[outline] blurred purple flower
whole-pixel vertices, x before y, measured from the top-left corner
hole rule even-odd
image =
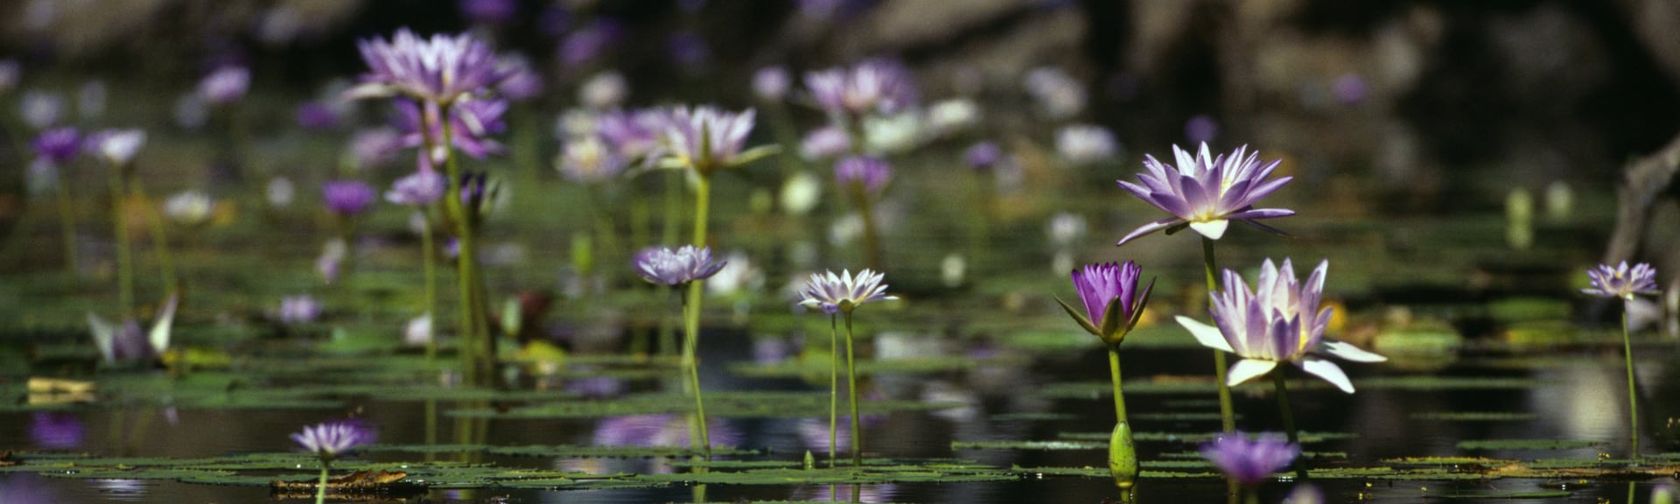
[[[711,277],[724,267],[726,262],[713,259],[710,247],[695,247],[691,245],[685,245],[677,249],[662,247],[648,247],[635,254],[633,267],[642,278],[651,283],[675,287]]]
[[[1221,434],[1212,441],[1202,445],[1200,451],[1204,457],[1229,477],[1246,486],[1255,486],[1265,482],[1276,472],[1289,466],[1300,453],[1299,445],[1288,442],[1285,436],[1275,433],[1261,433],[1252,440],[1245,434],[1239,431]]]
[[[831,114],[850,114],[859,115],[877,112],[884,114],[892,114],[914,105],[918,98],[918,94],[913,77],[905,66],[895,61],[884,59],[871,59],[859,63],[849,68],[841,67],[807,73],[805,77],[805,84],[812,100],[821,108]]]
[[[311,101],[299,105],[295,112],[295,120],[300,127],[307,130],[316,131],[329,130],[338,127],[341,121],[338,111],[327,104],[317,101]]]
[[[199,95],[207,102],[214,105],[224,105],[238,101],[244,97],[248,91],[250,82],[250,71],[246,67],[229,65],[218,68],[210,73],[201,80],[198,87]]]
[[[990,141],[982,141],[972,145],[964,151],[964,160],[973,169],[984,171],[988,171],[994,168],[1004,160],[1005,154],[1001,147]]]
[[[1582,290],[1583,293],[1598,297],[1632,299],[1637,295],[1656,295],[1661,293],[1657,283],[1656,271],[1649,263],[1639,263],[1631,267],[1625,260],[1614,266],[1601,264],[1587,271],[1591,286]]]
[[[7,504],[59,504],[67,501],[63,499],[46,484],[45,477],[30,473],[10,473],[0,480],[0,498]]]
[[[706,63],[710,56],[710,49],[704,37],[693,31],[679,31],[671,35],[667,43],[670,56],[678,65],[690,68],[700,67]]]
[[[1369,90],[1365,80],[1359,74],[1347,73],[1336,78],[1331,85],[1332,93],[1338,101],[1345,105],[1353,105],[1364,101],[1368,94]]]
[[[314,321],[321,315],[323,310],[321,304],[310,295],[295,295],[282,298],[277,314],[278,319],[282,324],[291,325],[309,323]]]
[[[561,42],[558,54],[562,64],[569,66],[581,66],[599,57],[603,51],[615,44],[621,36],[623,31],[618,22],[608,19],[599,19],[567,35]]]
[[[509,100],[517,102],[533,99],[542,94],[544,87],[544,82],[542,77],[531,65],[530,61],[522,55],[515,54],[504,57],[498,63],[506,77],[498,84],[498,91],[501,96]]]
[[[1323,356],[1332,356],[1355,362],[1384,362],[1387,358],[1346,343],[1326,339],[1324,335],[1334,309],[1320,306],[1329,261],[1321,262],[1304,284],[1298,281],[1290,260],[1285,258],[1280,269],[1268,258],[1262,265],[1255,291],[1236,272],[1227,268],[1223,273],[1223,290],[1210,294],[1209,312],[1215,323],[1211,326],[1185,316],[1175,318],[1203,345],[1218,350],[1235,354],[1242,359],[1230,368],[1227,383],[1233,386],[1270,373],[1281,363],[1292,364],[1327,381],[1346,393],[1354,393],[1354,387],[1339,366]]]
[[[827,419],[815,418],[805,418],[797,421],[796,429],[801,443],[805,449],[814,452],[824,452],[828,449],[829,433]],[[851,439],[849,429],[841,428],[835,431],[834,441],[837,452],[849,451]],[[842,415],[835,418],[838,426],[846,426],[850,424],[850,415]]]
[[[390,190],[385,193],[385,199],[391,203],[410,206],[424,206],[439,200],[446,191],[447,181],[444,176],[435,171],[418,171],[394,181]]]
[[[302,431],[291,434],[290,438],[306,451],[315,454],[325,460],[330,460],[355,448],[375,442],[377,437],[375,431],[364,422],[355,420],[343,420],[339,421],[331,421],[304,427]]]
[[[892,173],[892,168],[887,162],[879,158],[868,156],[850,156],[842,159],[835,164],[834,171],[837,183],[844,187],[858,187],[872,194],[880,192],[890,180]]]
[[[61,127],[43,131],[33,140],[32,146],[37,156],[55,165],[62,166],[74,160],[82,150],[82,137],[79,131],[73,127]]]
[[[605,398],[618,396],[623,393],[626,387],[622,379],[606,376],[586,376],[567,381],[564,390],[589,398]]]
[[[665,155],[667,166],[690,168],[705,176],[717,170],[745,163],[769,153],[761,149],[743,150],[748,136],[754,126],[756,112],[751,109],[738,113],[705,106],[691,108],[679,106],[672,111],[665,132]]]
[[[1110,345],[1119,345],[1137,320],[1137,311],[1146,303],[1149,289],[1139,292],[1138,285],[1142,270],[1133,260],[1121,263],[1093,263],[1072,271],[1071,278],[1083,304],[1085,318],[1079,319],[1078,314],[1065,304],[1064,308],[1088,331]]]
[[[30,438],[37,447],[54,450],[65,450],[78,448],[83,444],[85,436],[85,428],[82,422],[75,414],[63,412],[37,412],[32,414],[31,422],[28,429]]]
[[[851,137],[842,129],[832,125],[813,130],[802,139],[800,150],[801,156],[808,160],[814,160],[837,156],[850,151],[851,147]]]
[[[1206,143],[1212,141],[1218,136],[1220,129],[1219,123],[1213,117],[1203,114],[1193,116],[1187,120],[1184,129],[1185,137],[1192,143]]]
[[[1118,241],[1117,245],[1122,245],[1138,237],[1160,230],[1186,225],[1207,238],[1215,240],[1221,238],[1232,219],[1258,225],[1255,220],[1293,216],[1294,211],[1286,209],[1254,208],[1254,204],[1292,180],[1287,176],[1266,181],[1281,161],[1275,160],[1262,166],[1258,159],[1258,152],[1249,153],[1245,145],[1226,155],[1214,157],[1204,143],[1195,156],[1174,145],[1177,167],[1159,162],[1152,156],[1146,156],[1144,162],[1145,172],[1138,175],[1139,184],[1118,180],[1120,188],[1174,216],[1141,226]]]
[[[402,133],[390,128],[361,129],[352,136],[350,149],[357,162],[357,166],[362,169],[379,166],[390,163],[405,146]]]
[[[435,104],[452,104],[463,97],[481,92],[501,82],[506,76],[490,46],[469,34],[450,35],[434,34],[429,40],[419,37],[407,28],[398,30],[390,40],[375,38],[358,41],[358,50],[371,71],[362,77],[362,83],[350,91],[352,97],[386,97],[400,95]]]
[[[327,208],[334,213],[346,217],[361,214],[371,209],[377,198],[377,194],[374,188],[363,182],[354,180],[338,180],[324,183],[322,187],[323,200]]]
[[[518,13],[518,0],[459,0],[459,7],[462,14],[474,23],[491,24],[503,24],[513,19]]]
[[[107,129],[99,131],[87,136],[83,141],[85,148],[90,152],[96,155],[113,165],[120,166],[126,166],[136,157],[140,149],[145,145],[147,137],[145,130],[135,129]]]
[[[791,85],[791,77],[786,67],[780,66],[769,66],[757,70],[753,76],[752,87],[756,95],[761,99],[768,102],[779,102],[784,99]]]
[[[505,147],[491,137],[505,131],[506,127],[503,117],[508,108],[507,101],[494,99],[469,99],[457,102],[450,107],[449,117],[453,146],[469,156],[478,159],[502,153]],[[440,146],[443,141],[443,129],[438,106],[430,103],[419,105],[412,102],[400,101],[395,103],[399,114],[396,123],[402,134],[403,145],[410,148],[432,146],[434,151],[420,155],[421,169],[429,169],[445,160],[446,151]],[[421,127],[423,121],[430,126],[426,136],[422,136]]]
[[[599,446],[682,447],[690,446],[689,429],[687,415],[664,414],[648,414],[610,417],[597,422],[592,444]],[[738,446],[743,438],[742,433],[725,419],[708,418],[708,437],[714,446]]]
[[[26,124],[33,129],[40,130],[50,127],[58,123],[63,118],[65,106],[65,98],[55,93],[32,90],[23,94],[19,104],[19,112]]]
[[[881,283],[884,274],[865,269],[853,276],[848,269],[837,275],[830,270],[822,274],[813,273],[807,282],[799,291],[800,300],[799,304],[808,308],[818,308],[829,314],[848,312],[865,303],[880,300],[898,300],[896,296],[885,294],[888,285]]]
[[[666,125],[670,122],[667,110],[651,108],[632,111],[611,111],[603,113],[595,120],[595,131],[622,158],[627,160],[644,159],[657,150],[664,136]]]

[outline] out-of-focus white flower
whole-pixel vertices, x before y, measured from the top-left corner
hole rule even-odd
[[[214,207],[214,202],[211,197],[201,191],[188,190],[174,194],[164,201],[164,214],[173,221],[181,225],[192,227],[200,226],[208,222],[213,215]]]
[[[1103,127],[1086,124],[1077,124],[1065,127],[1058,131],[1056,138],[1056,149],[1063,159],[1073,164],[1088,164],[1110,159],[1118,155],[1118,144],[1112,133]]]
[[[1085,235],[1088,228],[1086,219],[1081,215],[1064,212],[1053,215],[1047,227],[1047,233],[1052,243],[1057,246],[1067,246],[1074,243]]]
[[[754,93],[761,99],[768,102],[780,102],[786,95],[791,85],[791,77],[787,69],[781,66],[772,66],[759,69],[755,72],[752,82]]]
[[[800,149],[801,156],[807,160],[818,160],[838,156],[850,150],[851,146],[851,140],[848,134],[840,128],[835,126],[827,126],[808,133],[801,142]]]
[[[578,92],[579,101],[585,105],[594,109],[603,110],[619,106],[625,101],[629,93],[627,81],[620,73],[612,71],[608,71],[594,75],[581,85]]]
[[[283,208],[289,206],[295,198],[295,186],[290,180],[284,177],[273,177],[266,186],[265,195],[268,202],[271,206],[278,208]]]
[[[597,118],[595,113],[587,109],[570,109],[563,112],[557,117],[555,125],[555,135],[561,139],[569,139],[589,137],[596,133]]]
[[[863,122],[868,144],[868,150],[872,152],[893,153],[903,152],[918,145],[922,139],[923,122],[919,114],[912,111],[882,117],[878,116],[867,117]]]
[[[429,312],[410,320],[405,326],[404,335],[404,344],[411,346],[424,346],[434,339],[432,317]]]
[[[38,130],[46,129],[59,123],[63,118],[65,103],[65,98],[55,93],[36,90],[30,90],[23,95],[20,104],[20,113],[26,124],[32,128]]]
[[[944,257],[941,263],[941,277],[944,284],[948,287],[957,287],[963,284],[966,277],[966,260],[962,255],[955,253],[951,253]]]
[[[749,259],[745,253],[738,251],[732,251],[725,257],[726,265],[709,279],[704,284],[708,293],[719,296],[729,296],[739,293],[744,289],[748,291],[755,291],[762,288],[764,282],[763,273]]]
[[[964,98],[955,98],[936,102],[929,108],[927,121],[930,132],[936,136],[941,136],[972,127],[981,121],[982,115],[980,107],[974,101]]]
[[[1087,102],[1087,95],[1084,86],[1058,67],[1040,67],[1029,72],[1025,77],[1023,83],[1025,89],[1037,104],[1041,113],[1049,119],[1065,119],[1076,115],[1085,109]]]
[[[780,201],[783,211],[790,215],[804,215],[814,208],[820,203],[822,195],[822,186],[821,179],[808,173],[800,172],[788,178],[783,184]]]

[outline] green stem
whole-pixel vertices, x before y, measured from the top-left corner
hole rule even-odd
[[[480,285],[482,281],[477,270],[476,231],[474,210],[466,208],[461,199],[461,172],[452,143],[453,133],[447,105],[440,105],[441,140],[445,148],[445,164],[449,190],[443,199],[446,209],[457,224],[459,288],[462,343],[465,370],[474,382],[490,380],[495,358],[494,339],[489,335]]]
[[[119,313],[126,317],[132,314],[134,298],[132,252],[129,239],[127,217],[124,207],[126,198],[124,189],[125,183],[119,170],[114,170],[109,180],[113,215],[113,225],[116,245],[119,305]]]
[[[58,203],[61,228],[64,250],[64,258],[67,271],[73,278],[76,274],[78,266],[74,209],[70,196],[67,177],[67,170],[60,167],[56,184],[56,198]]]
[[[1250,488],[1246,493],[1245,504],[1261,504],[1258,488]]]
[[[150,230],[154,244],[154,252],[159,262],[164,287],[167,292],[175,292],[179,287],[179,282],[175,274],[174,265],[167,232],[165,226],[164,216],[157,210],[156,206],[147,204]],[[130,183],[130,193],[144,201],[148,201],[144,189],[136,180]]]
[[[831,392],[828,447],[828,459],[830,468],[835,467],[837,444],[838,381],[839,363],[837,320],[837,315],[831,314],[831,336],[830,340],[831,366]]]
[[[691,440],[691,445],[702,450],[706,458],[710,459],[711,447],[698,371],[697,352],[699,333],[699,291],[693,288],[700,282],[691,282],[689,294],[684,297],[684,328],[685,336],[682,359],[683,366],[687,372],[689,384],[695,400],[695,420],[698,427],[697,438]]]
[[[328,482],[330,464],[323,459],[315,500],[315,504],[321,504],[325,502],[325,498]]]
[[[1271,373],[1278,402],[1282,422],[1289,442],[1298,446],[1300,441],[1298,431],[1294,419],[1288,392],[1284,369],[1280,367]],[[1294,463],[1297,480],[1304,482],[1307,478],[1307,472],[1301,460],[1297,459]]]
[[[707,245],[707,234],[710,193],[710,176],[702,173],[697,176],[695,209],[694,220],[693,245],[697,247],[703,247]]]
[[[436,283],[435,246],[431,219],[428,211],[422,208],[421,213],[423,223],[421,231],[421,252],[424,288],[424,301],[423,312],[426,317],[430,318],[431,332],[425,346],[425,354],[428,363],[434,362],[437,351],[437,336],[438,318],[436,313],[437,295]]]
[[[847,329],[845,342],[846,346],[846,360],[848,376],[848,388],[850,408],[850,420],[851,436],[850,445],[854,468],[860,468],[863,441],[860,432],[861,418],[859,414],[859,407],[857,377],[855,367],[854,338],[851,310],[844,310],[845,325]]]
[[[1213,351],[1222,428],[1224,432],[1235,432],[1235,420],[1231,394],[1227,380],[1228,364],[1226,355],[1220,351]],[[1204,271],[1207,290],[1210,296],[1218,291],[1216,280],[1217,271],[1213,240],[1202,236],[1202,245],[1204,260]]]
[[[1121,366],[1118,345],[1108,345],[1108,353],[1112,384],[1112,391],[1116,417],[1117,422],[1127,422],[1127,416],[1123,393]]]
[[[662,222],[662,242],[669,245],[676,244],[680,230],[679,220],[681,211],[680,207],[682,196],[683,174],[679,171],[672,171],[666,178],[664,201],[664,218]]]
[[[1640,460],[1638,420],[1636,379],[1634,371],[1628,315],[1624,306],[1624,312],[1621,318],[1624,344],[1624,354],[1628,395],[1630,446],[1630,458],[1636,462]]]
[[[866,260],[869,267],[877,271],[882,270],[882,254],[880,246],[879,230],[873,214],[873,207],[870,196],[861,184],[857,184],[854,188],[854,197],[863,222],[863,234]]]

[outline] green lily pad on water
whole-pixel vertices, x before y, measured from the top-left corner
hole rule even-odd
[[[547,403],[511,409],[505,412],[489,409],[453,410],[448,415],[474,418],[485,417],[519,419],[590,418],[653,414],[685,413],[693,410],[693,399],[680,394],[666,393],[647,393],[606,400],[593,400]],[[705,394],[706,411],[709,416],[744,418],[749,417],[784,418],[825,417],[829,412],[829,395],[825,392],[748,392],[724,391]],[[898,400],[863,401],[859,410],[868,413],[886,413],[904,411],[929,411],[963,406],[959,403]]]

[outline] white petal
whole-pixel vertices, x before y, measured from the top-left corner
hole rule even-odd
[[[1218,350],[1234,353],[1234,350],[1218,329],[1191,318],[1183,316],[1178,316],[1174,319],[1186,329],[1203,345]]]
[[[1329,340],[1323,340],[1320,345],[1320,350],[1325,353],[1349,361],[1370,363],[1387,361],[1388,359],[1384,356],[1370,352],[1348,343]]]
[[[1277,365],[1276,361],[1252,359],[1242,359],[1231,367],[1228,374],[1227,385],[1234,386],[1266,374],[1274,369]]]
[[[1307,358],[1301,364],[1302,369],[1327,381],[1349,395],[1355,391],[1349,379],[1341,369],[1331,361],[1314,358]]]
[[[1216,240],[1220,239],[1228,227],[1229,221],[1223,219],[1203,222],[1190,222],[1189,226],[1198,233],[1210,239]]]

